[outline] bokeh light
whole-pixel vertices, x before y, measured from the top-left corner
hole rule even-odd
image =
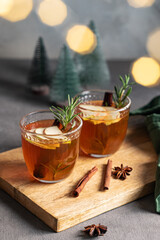
[[[67,8],[65,4],[60,0],[43,0],[45,1],[41,2],[39,7],[38,12],[40,18],[42,22],[50,26],[55,26],[60,24],[64,21],[67,16]]]
[[[158,29],[156,30],[149,35],[147,42],[147,49],[150,56],[154,58],[160,62],[160,29]]]
[[[81,54],[86,54],[90,53],[94,50],[97,45],[97,39],[95,35],[87,26],[83,25],[76,25],[69,29],[67,35],[66,40],[69,46],[72,50]]]
[[[11,9],[13,4],[13,0],[0,0],[0,16],[2,16],[8,13]]]
[[[160,66],[158,62],[152,58],[148,57],[141,57],[133,63],[132,68],[132,74],[136,82],[144,86],[151,86],[155,85],[159,82],[160,74]]]
[[[148,7],[152,6],[155,1],[156,0],[127,0],[130,6],[131,6],[135,8],[139,8]]]
[[[15,22],[23,20],[29,15],[32,10],[33,6],[33,1],[31,0],[4,0],[7,1],[6,2],[6,6],[4,3],[3,8],[3,13],[0,14],[3,18],[10,21]],[[1,0],[0,1],[0,7],[1,9]],[[5,1],[3,0],[2,2]],[[8,5],[7,3],[8,1]]]

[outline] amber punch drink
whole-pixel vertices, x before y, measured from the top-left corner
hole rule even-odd
[[[103,157],[108,156],[116,152],[119,148],[121,144],[125,137],[127,129],[128,124],[129,112],[131,101],[127,96],[124,107],[116,108],[115,104],[110,97],[113,94],[110,92],[106,92],[99,90],[95,91],[86,91],[82,92],[79,96],[82,103],[78,107],[78,111],[81,112],[81,117],[83,120],[83,125],[81,134],[80,139],[80,147],[84,153],[94,157]],[[110,103],[104,104],[104,99],[105,95],[106,95]]]
[[[79,116],[76,116],[72,122],[70,122],[64,130],[62,125],[55,120],[52,113],[48,110],[40,111],[31,113],[25,116],[20,122],[22,141],[22,146],[24,158],[28,169],[31,175],[38,180],[42,182],[51,183],[59,181],[68,177],[72,170],[74,166],[79,153],[79,140],[80,132],[82,125],[82,121]],[[74,121],[74,125],[72,124]]]

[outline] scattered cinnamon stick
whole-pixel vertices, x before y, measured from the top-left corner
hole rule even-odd
[[[105,177],[104,184],[104,190],[108,190],[109,189],[111,176],[112,170],[112,160],[109,159],[107,164],[106,167]]]
[[[98,169],[96,166],[94,167],[80,180],[77,185],[74,191],[73,190],[73,195],[74,197],[78,197],[80,193],[83,189],[86,184],[89,180],[98,170]]]
[[[113,100],[113,93],[111,92],[105,92],[104,98],[103,101],[102,106],[112,106]]]

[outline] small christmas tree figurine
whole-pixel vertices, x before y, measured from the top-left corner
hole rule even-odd
[[[60,55],[56,72],[53,79],[52,79],[50,87],[50,98],[51,102],[62,102],[68,99],[68,94],[72,97],[73,97],[79,92],[82,90],[77,72],[73,61],[70,55],[70,53],[69,48],[65,45],[64,45],[61,51]]]
[[[91,53],[83,55],[76,53],[74,58],[77,68],[82,86],[86,88],[88,86],[103,87],[107,87],[108,84],[110,80],[110,75],[108,67],[104,59],[102,51],[100,45],[99,35],[96,29],[95,25],[93,21],[90,21],[89,26],[89,27],[93,32],[96,36],[97,40],[97,45],[95,49]]]
[[[50,70],[49,67],[49,62],[48,60],[46,51],[42,37],[41,36],[38,40],[35,50],[34,56],[33,58],[31,67],[29,75],[29,84],[33,92],[37,94],[43,95],[47,95],[49,92],[49,88],[48,86],[50,82],[51,76]]]

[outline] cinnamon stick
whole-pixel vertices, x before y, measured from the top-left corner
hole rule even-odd
[[[83,189],[86,184],[89,180],[98,170],[98,169],[96,166],[94,167],[89,171],[88,172],[78,183],[74,191],[73,190],[73,195],[74,197],[78,197],[80,193]]]
[[[105,175],[104,186],[104,190],[108,190],[110,185],[111,174],[112,170],[112,160],[109,159],[107,164],[106,167]]]
[[[102,106],[112,106],[113,97],[113,93],[111,92],[105,92],[104,98],[103,101]]]
[[[45,168],[40,164],[36,164],[34,169],[33,172],[33,176],[37,178],[41,178],[40,179],[45,177]]]
[[[60,123],[58,119],[55,119],[52,126],[57,126],[59,128],[61,123]]]

